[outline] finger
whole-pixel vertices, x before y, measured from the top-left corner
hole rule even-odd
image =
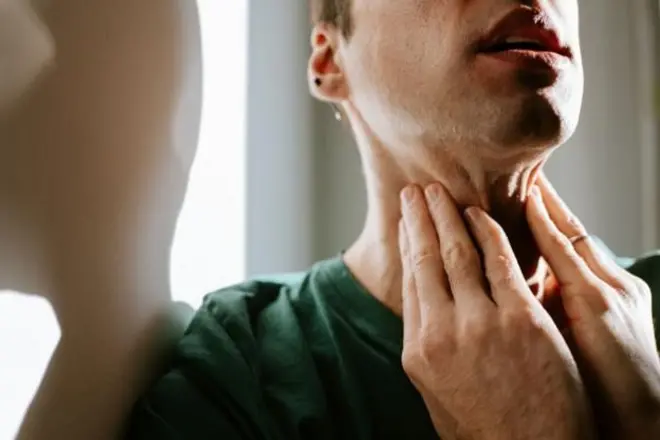
[[[570,210],[558,194],[544,175],[541,175],[537,181],[538,187],[541,192],[541,196],[550,218],[561,232],[569,238],[584,236],[588,235],[586,229],[582,223]]]
[[[568,237],[585,237],[574,244],[574,249],[585,261],[594,274],[608,284],[618,289],[626,286],[627,272],[619,266],[601,250],[589,235],[583,224],[564,202],[545,176],[541,175],[538,181],[538,185],[541,192],[543,202],[547,209],[550,218],[561,232]]]
[[[529,225],[541,252],[554,273],[558,283],[562,286],[581,285],[595,280],[595,275],[591,272],[582,258],[578,255],[568,237],[562,233],[550,218],[541,198],[540,190],[535,187],[528,201],[526,212]]]
[[[463,218],[459,213],[454,201],[441,184],[432,184],[425,190],[426,200],[438,236],[443,263],[451,291],[454,297],[457,307],[470,307],[491,306],[492,302],[488,297],[488,291],[484,278],[479,255],[467,230]]]
[[[627,290],[632,289],[634,284],[629,273],[619,266],[607,255],[599,247],[593,239],[587,237],[575,246],[577,252],[584,260],[596,276],[613,288],[619,290]]]
[[[437,235],[433,226],[421,189],[416,186],[411,186],[402,191],[402,209],[403,219],[408,239],[409,249],[409,266],[415,285],[417,297],[420,309],[420,318],[423,326],[428,319],[434,319],[433,315],[440,313],[452,305],[452,299],[445,275]]]
[[[574,322],[583,319],[588,309],[593,310],[589,313],[601,312],[607,309],[606,298],[599,293],[607,289],[606,283],[595,275],[576,251],[568,238],[558,230],[557,226],[553,223],[541,199],[540,190],[536,189],[532,194],[527,205],[527,212],[528,222],[540,250],[551,270],[560,288],[563,302],[568,318]]]
[[[404,344],[417,339],[418,332],[421,327],[419,301],[417,295],[416,289],[410,262],[410,246],[408,237],[404,222],[402,219],[399,223],[399,247],[402,264],[403,275],[402,278],[402,315],[404,326]]]
[[[527,284],[508,239],[500,225],[481,209],[474,207],[466,209],[466,216],[474,236],[484,255],[484,263],[486,275],[490,285],[493,299],[498,305],[505,306],[518,305],[522,303],[533,303],[535,299]]]

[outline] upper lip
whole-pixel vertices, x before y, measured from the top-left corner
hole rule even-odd
[[[548,15],[536,9],[526,8],[518,8],[508,14],[496,24],[486,36],[480,40],[479,47],[479,52],[492,52],[504,47],[503,45],[511,41],[526,41],[536,43],[539,51],[553,52],[567,57],[571,57],[571,52],[569,48],[561,42],[557,29],[551,22]]]

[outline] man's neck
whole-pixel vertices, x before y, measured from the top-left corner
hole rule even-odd
[[[378,299],[397,314],[401,313],[401,266],[398,248],[398,222],[401,217],[399,193],[406,185],[413,184],[424,186],[434,182],[442,183],[455,200],[459,210],[472,206],[478,206],[486,210],[504,229],[511,243],[520,265],[534,293],[540,295],[539,287],[543,281],[545,271],[525,216],[525,205],[528,194],[547,155],[530,156],[524,160],[511,157],[511,166],[502,159],[497,157],[497,163],[483,165],[483,161],[465,154],[451,154],[471,151],[466,146],[464,150],[439,147],[435,149],[411,146],[398,155],[391,152],[400,150],[383,147],[373,143],[359,145],[366,172],[368,203],[367,218],[362,232],[354,244],[347,250],[344,259],[356,278]]]

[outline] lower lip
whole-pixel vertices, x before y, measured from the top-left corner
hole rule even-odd
[[[513,49],[515,50],[510,50],[495,52],[483,52],[479,55],[505,63],[511,64],[521,68],[533,70],[557,70],[565,63],[569,61],[568,57],[555,52]]]

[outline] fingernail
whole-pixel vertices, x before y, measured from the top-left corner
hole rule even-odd
[[[541,193],[540,188],[536,185],[534,185],[532,189],[532,196],[538,199],[541,199]]]
[[[431,184],[425,188],[425,195],[428,201],[429,200],[436,200],[439,196],[439,190],[440,192],[439,184]]]
[[[408,204],[412,202],[415,198],[417,193],[416,188],[413,184],[409,186],[405,187],[401,193],[401,200],[404,204]]]

